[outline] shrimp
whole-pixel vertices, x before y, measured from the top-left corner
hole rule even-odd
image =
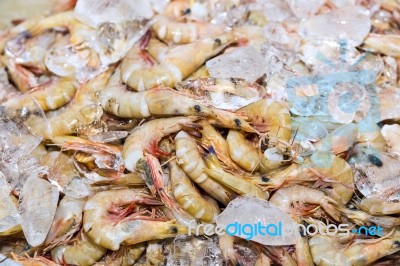
[[[400,125],[396,124],[392,124],[394,125],[384,125],[381,130],[381,132],[386,141],[387,146],[388,148],[388,152],[400,154],[400,143],[396,140],[399,138],[400,134]]]
[[[370,33],[364,41],[363,48],[367,50],[369,50],[380,53],[386,55],[395,57],[399,57],[400,55],[400,37],[397,35],[390,35],[386,34],[384,35],[372,33]]]
[[[339,237],[323,235],[318,234],[312,237],[309,242],[315,265],[338,265],[349,266],[353,265],[358,266],[369,265],[381,258],[394,253],[400,250],[400,241],[397,239],[389,239],[381,238],[372,242],[354,242],[348,246],[341,242]]]
[[[83,226],[84,230],[95,243],[111,250],[118,250],[123,242],[128,245],[135,244],[155,239],[163,239],[187,233],[187,228],[172,221],[165,222],[154,216],[145,216],[149,212],[143,209],[133,214],[129,215],[129,210],[134,209],[138,209],[138,204],[152,205],[153,206],[162,205],[162,203],[150,195],[129,189],[124,189],[120,190],[101,191],[88,200],[84,208]],[[118,208],[129,205],[124,211]]]
[[[168,17],[178,19],[191,12],[191,5],[189,1],[187,0],[175,0],[170,2],[169,2],[164,12]]]
[[[168,17],[163,15],[159,15],[161,16],[156,17],[154,22],[152,26],[152,30],[159,39],[166,43],[185,44],[190,43],[208,36],[217,36],[224,33],[224,28],[219,25],[217,25],[205,22],[184,22],[174,21]]]
[[[71,244],[64,245],[58,246],[51,251],[52,260],[60,264],[77,265],[84,266],[88,265],[92,265],[103,257],[107,250],[107,249],[93,242],[85,233],[81,233],[79,237]]]
[[[263,178],[268,180],[262,184],[269,188],[278,188],[284,185],[298,184],[304,182],[317,181],[317,184],[329,184],[329,188],[322,188],[331,198],[343,204],[347,204],[350,200],[354,192],[353,175],[353,170],[347,162],[339,157],[328,153],[316,152],[311,157],[306,159],[302,164],[294,163],[282,170],[277,170],[271,173],[266,177]]]
[[[348,209],[344,207],[339,207],[340,212],[346,216],[349,219],[356,224],[360,226],[372,226],[373,224],[381,226],[385,228],[392,228],[398,225],[400,225],[400,218],[396,217],[386,216],[374,216],[359,210],[356,210]]]
[[[176,153],[177,161],[178,163],[190,178],[193,181],[197,184],[209,195],[213,198],[226,205],[234,198],[236,194],[229,190],[224,187],[217,182],[212,179],[206,174],[204,170],[206,166],[197,147],[196,143],[185,131],[180,131],[175,137]]]
[[[131,172],[133,173],[125,174],[121,174],[119,173],[117,177],[110,179],[97,181],[93,183],[92,182],[92,186],[119,186],[138,187],[145,186],[145,183],[141,176],[138,172]],[[105,172],[108,172],[107,169],[98,169],[96,172],[102,176],[103,176]]]
[[[210,223],[214,222],[217,216],[220,212],[217,203],[213,199],[206,196],[201,195],[199,191],[194,187],[191,181],[186,174],[177,163],[175,159],[169,162],[170,178],[173,194],[178,203],[190,214],[194,217],[206,223]]]
[[[367,123],[360,123],[356,124],[352,123],[343,125],[339,127],[333,131],[327,136],[314,145],[316,149],[321,151],[332,152],[335,154],[339,154],[349,150],[354,146],[354,149],[373,149],[377,151],[385,151],[386,147],[385,140],[381,132],[379,127],[374,123],[365,122]]]
[[[46,243],[51,245],[68,240],[79,230],[82,220],[82,216],[84,204],[86,203],[86,199],[78,199],[72,198],[68,196],[64,196],[64,197],[60,202],[57,208],[53,221],[52,225],[45,241]]]
[[[59,110],[55,111],[54,116],[50,117],[46,120],[33,117],[28,118],[27,124],[34,133],[47,139],[50,139],[55,136],[67,135],[78,132],[82,128],[99,120],[103,112],[102,108],[97,105],[96,100],[96,94],[104,88],[110,76],[110,71],[101,74],[82,85],[79,89],[72,102],[69,103],[64,110]]]
[[[368,198],[366,198],[366,197],[355,203],[362,210],[372,215],[387,215],[396,214],[400,213],[400,203],[395,201],[391,202],[381,199],[376,196]]]
[[[131,88],[136,91],[142,91],[151,89],[158,86],[174,87],[176,83],[181,81],[186,78],[196,70],[208,59],[214,56],[223,50],[229,44],[234,40],[232,34],[224,34],[216,38],[207,38],[199,40],[189,44],[182,45],[168,49],[156,63],[147,55],[143,56],[143,52],[138,46],[134,46],[128,53],[122,62],[121,67],[121,76],[123,81]]]
[[[227,145],[228,143],[229,154],[232,160],[248,171],[252,172],[259,171],[262,173],[266,173],[278,168],[282,166],[286,162],[282,161],[273,161],[268,159],[262,154],[260,149],[256,148],[250,141],[246,140],[244,134],[238,131],[234,130],[230,130],[226,139]]]
[[[93,29],[77,20],[73,11],[68,11],[59,13],[52,15],[40,20],[34,25],[27,29],[27,31],[31,36],[35,36],[41,34],[46,31],[50,29],[59,28],[61,27],[66,28],[69,30],[71,36],[70,39],[70,44],[75,45],[85,42],[93,37],[94,31]]]
[[[205,78],[203,79],[187,80],[176,84],[177,90],[196,97],[201,97],[200,101],[206,105],[222,109],[234,111],[238,109],[254,102],[260,99],[266,95],[266,89],[256,83],[248,82],[242,79],[232,78],[228,80],[212,78]]]
[[[197,117],[174,117],[170,118],[164,118],[152,120],[144,124],[133,129],[130,136],[126,140],[123,147],[122,156],[125,162],[125,165],[127,169],[133,172],[136,168],[137,162],[145,156],[145,152],[155,155],[162,155],[166,153],[158,149],[158,142],[164,137],[178,131],[182,130],[183,126],[190,126],[193,122],[197,120]]]
[[[37,79],[33,73],[27,69],[20,65],[15,63],[13,59],[9,58],[3,56],[1,59],[3,62],[7,67],[10,74],[11,79],[14,83],[17,88],[20,92],[26,92],[35,87],[39,85]]]
[[[42,110],[46,112],[57,109],[67,104],[71,101],[74,96],[77,89],[77,84],[75,84],[74,80],[70,78],[52,78],[51,80],[45,83],[33,88],[29,91],[19,97],[14,97],[9,99],[4,103],[2,105],[8,108],[19,109],[31,105],[33,99],[39,104]]]
[[[336,206],[335,207],[336,201],[326,196],[323,192],[316,189],[311,188],[299,185],[293,185],[293,186],[282,188],[276,191],[269,200],[273,204],[289,213],[293,213],[293,206],[298,202],[303,202],[309,204],[315,204],[321,206],[330,216],[336,220],[339,220],[340,214]],[[307,211],[304,213],[307,214]]]
[[[257,184],[252,183],[248,180],[231,174],[224,171],[221,166],[216,156],[215,151],[212,146],[208,150],[209,152],[205,159],[206,165],[208,167],[204,169],[205,173],[216,181],[220,183],[234,191],[240,195],[251,195],[257,197],[261,199],[267,199],[269,196],[268,192],[264,192]]]
[[[121,266],[134,265],[139,259],[146,250],[146,244],[142,243],[141,243],[130,246],[125,246],[123,247],[119,250],[114,252],[110,255],[105,257],[104,262],[99,262],[94,265],[99,266]]]
[[[146,118],[150,116],[184,115],[213,115],[212,110],[198,102],[174,90],[166,88],[155,88],[151,90],[142,92],[132,92],[127,90],[121,84],[120,69],[119,67],[112,76],[104,90],[99,93],[99,101],[104,110],[116,116],[126,118]]]
[[[242,262],[240,257],[236,252],[234,248],[234,237],[226,234],[219,236],[218,240],[219,246],[221,249],[223,254],[224,260],[227,264],[227,266],[230,261],[233,265],[243,265],[243,262]]]
[[[36,256],[32,258],[30,257],[24,257],[11,253],[11,258],[17,262],[19,263],[16,265],[29,266],[59,266],[59,265],[48,259],[44,257],[40,256]],[[5,262],[7,266],[11,260]],[[14,265],[16,264],[10,263],[10,265]]]
[[[291,135],[291,123],[289,110],[287,106],[283,103],[274,101],[270,102],[266,99],[262,99],[258,101],[248,105],[242,108],[238,109],[236,113],[242,114],[243,116],[247,116],[250,120],[255,129],[261,132],[266,132],[269,139],[269,146],[275,146],[276,142],[280,146],[288,146],[284,144],[290,143]]]
[[[205,148],[211,146],[215,147],[215,150],[218,158],[223,164],[223,166],[226,171],[238,174],[245,176],[248,174],[241,169],[239,165],[234,162],[231,158],[227,140],[213,127],[206,121],[200,121],[201,129],[199,130],[201,134],[201,145]]]
[[[0,205],[0,236],[7,236],[12,235],[21,231],[22,231],[21,223],[21,219],[18,210],[18,201],[16,197],[12,195],[8,195],[6,191],[0,188],[0,200],[1,198]],[[4,175],[1,173],[0,171],[0,175]]]

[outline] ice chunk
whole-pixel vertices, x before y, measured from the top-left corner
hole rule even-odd
[[[28,242],[31,246],[37,246],[43,243],[50,229],[57,206],[59,194],[58,189],[50,184],[48,181],[32,176],[25,182],[25,183],[21,192],[19,210],[22,220],[22,228],[25,236]]]
[[[80,44],[76,45],[69,45],[61,47],[55,47],[49,51],[46,57],[45,62],[48,69],[55,74],[60,76],[67,77],[76,77],[77,80],[81,82],[88,80],[96,76],[106,70],[108,67],[101,64],[99,56],[90,48],[89,44]]]
[[[102,1],[94,0],[79,0],[74,11],[76,18],[82,22],[90,26],[95,27],[107,22],[117,23],[141,18],[145,18],[150,19],[154,13],[152,9],[151,2],[156,3],[160,1],[136,0],[100,0]],[[161,6],[157,5],[158,9]]]
[[[343,39],[347,40],[350,45],[357,46],[361,44],[370,31],[371,27],[371,24],[369,16],[365,14],[365,10],[360,7],[344,7],[346,8],[337,9],[324,14],[310,17],[301,23],[298,30],[300,36],[306,39],[312,39],[316,40],[325,39],[336,41]]]
[[[6,177],[8,183],[11,187],[13,189],[19,190],[27,178],[32,175],[38,176],[47,173],[47,168],[40,166],[35,158],[30,155],[33,150],[40,144],[42,138],[31,134],[28,129],[24,124],[24,122],[32,113],[28,106],[27,106],[16,112],[7,112],[3,109],[0,108],[0,171],[2,171]]]
[[[314,142],[318,141],[325,137],[328,133],[327,129],[326,129],[324,124],[316,119],[317,118],[299,117],[292,117],[292,126],[293,134],[295,134],[295,141],[306,141],[308,140]]]
[[[262,54],[253,47],[251,46],[237,48],[229,53],[221,55],[211,60],[207,61],[206,66],[211,76],[217,78],[241,78],[253,82],[264,75],[266,67]]]
[[[224,265],[223,262],[221,249],[219,247],[217,242],[212,238],[206,238],[201,236],[197,237],[193,236],[182,235],[176,237],[171,244],[166,247],[168,254],[166,264],[168,266],[180,265],[181,266],[199,265],[210,266],[220,266]]]
[[[265,245],[289,245],[294,244],[300,235],[296,224],[286,212],[273,205],[267,201],[252,197],[238,197],[229,203],[223,212],[217,217],[216,222],[219,227],[225,228],[236,236],[247,239],[250,236],[242,233],[235,225],[239,224],[243,227],[245,224],[249,224],[252,228],[252,235],[251,240]],[[260,229],[254,229],[255,225],[269,226],[265,231],[260,233]],[[231,230],[233,225],[235,232]],[[247,232],[250,230],[244,230]]]
[[[317,13],[320,8],[324,5],[325,1],[326,0],[288,0],[289,5],[292,11],[297,17],[302,18],[306,18]]]
[[[278,0],[271,0],[269,1],[260,1],[262,4],[262,9],[268,21],[274,21],[279,22],[283,21],[293,15],[292,14],[290,7],[286,1]]]
[[[149,20],[132,20],[127,22],[115,23],[107,22],[100,25],[96,32],[96,37],[91,43],[91,45],[98,54],[103,65],[108,65],[116,62],[120,60],[145,33],[146,33],[150,26]]]
[[[13,260],[12,260],[9,258],[8,258],[2,254],[0,252],[0,261],[2,266],[22,266],[22,264],[18,263]]]

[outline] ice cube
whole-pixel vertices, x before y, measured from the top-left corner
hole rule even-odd
[[[118,61],[125,56],[125,55],[140,38],[146,33],[150,26],[149,20],[132,20],[127,22],[115,23],[107,22],[100,25],[96,32],[96,38],[91,42],[91,46],[98,54],[103,65],[108,65],[114,63]]]
[[[253,82],[265,74],[266,65],[263,57],[261,53],[252,46],[247,46],[238,48],[229,53],[221,55],[211,60],[207,61],[206,66],[211,76],[217,78],[241,78]]]
[[[360,7],[346,7],[344,8],[338,9],[319,15],[310,17],[304,21],[299,26],[298,31],[301,37],[305,39],[312,39],[316,40],[325,39],[336,41],[344,39],[353,47],[360,45],[371,30],[371,24],[369,16],[365,14],[365,10]]]
[[[142,18],[150,19],[154,14],[152,9],[151,2],[156,3],[160,1],[136,0],[79,0],[76,5],[74,12],[77,19],[90,26],[95,27],[107,22],[117,23]],[[161,8],[158,4],[157,8]]]
[[[22,220],[22,228],[25,236],[29,244],[34,247],[43,243],[50,229],[57,206],[59,194],[58,189],[45,180],[37,177],[31,176],[25,183],[21,192],[19,210]]]
[[[79,44],[77,45],[69,45],[61,47],[55,47],[49,51],[46,57],[45,62],[48,69],[55,74],[60,76],[67,77],[76,77],[77,81],[83,82],[92,78],[96,76],[106,70],[107,66],[101,64],[100,59],[96,53],[92,50],[89,44]]]
[[[229,203],[223,212],[217,217],[216,222],[219,227],[225,228],[236,236],[243,238],[249,238],[245,234],[237,232],[240,229],[235,228],[235,233],[230,229],[233,224],[238,223],[243,227],[246,223],[252,226],[260,224],[263,226],[268,226],[268,230],[271,234],[264,232],[263,235],[258,231],[261,229],[254,230],[254,226],[252,229],[253,234],[251,240],[266,245],[293,245],[300,236],[296,224],[287,213],[267,201],[252,197],[238,197]],[[280,223],[282,230],[279,232]]]
[[[325,1],[326,0],[288,0],[288,3],[293,13],[299,18],[306,18],[317,13],[320,8],[324,5]]]

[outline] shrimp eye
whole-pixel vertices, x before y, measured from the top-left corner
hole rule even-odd
[[[368,160],[373,164],[379,167],[382,167],[383,165],[383,163],[377,156],[370,154],[368,156]]]
[[[218,47],[219,46],[223,43],[222,42],[218,37],[216,40],[215,38],[215,43]]]
[[[187,15],[191,13],[191,9],[189,8],[185,9],[182,13],[182,15]]]
[[[200,113],[201,109],[200,105],[195,105],[194,108],[198,113],[199,111]]]
[[[178,230],[176,226],[172,226],[174,227],[171,227],[171,232],[174,234],[178,233]]]
[[[262,182],[268,182],[270,179],[268,177],[264,176],[261,177]]]
[[[234,121],[236,125],[236,126],[240,127],[241,126],[241,122],[239,118],[238,120],[237,117]]]
[[[396,247],[400,247],[400,241],[396,240],[395,242],[394,240],[394,244]]]

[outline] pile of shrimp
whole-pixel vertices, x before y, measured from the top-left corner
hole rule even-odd
[[[346,237],[322,234],[304,235],[292,246],[269,246],[228,235],[215,237],[223,265],[395,265],[400,263],[400,181],[400,107],[399,71],[400,47],[400,3],[395,0],[336,1],[256,0],[190,0],[134,1],[138,10],[151,10],[143,18],[136,14],[121,22],[113,9],[114,21],[91,23],[110,8],[120,7],[130,1],[58,0],[50,13],[14,21],[14,25],[0,32],[0,122],[8,127],[0,130],[0,198],[0,264],[13,265],[173,265],[167,258],[176,237],[188,234],[189,225],[215,224],[218,216],[231,201],[238,197],[255,197],[269,202],[289,214],[299,224],[349,224],[351,229],[363,226],[381,226],[385,236],[349,233]],[[326,112],[317,108],[304,110],[307,100],[318,94],[316,85],[301,83],[304,77],[311,77],[320,87],[336,74],[344,79],[334,84],[334,92],[327,96]],[[94,14],[84,19],[76,11],[84,5],[93,7]],[[187,241],[187,247],[199,241],[214,241],[205,235]],[[340,107],[348,95],[355,106]],[[357,73],[366,73],[360,82],[354,81]],[[199,265],[188,259],[181,265]],[[293,94],[293,81],[300,88]],[[205,260],[202,265],[220,265]],[[315,100],[322,105],[323,96]],[[320,29],[327,23],[333,27]]]

